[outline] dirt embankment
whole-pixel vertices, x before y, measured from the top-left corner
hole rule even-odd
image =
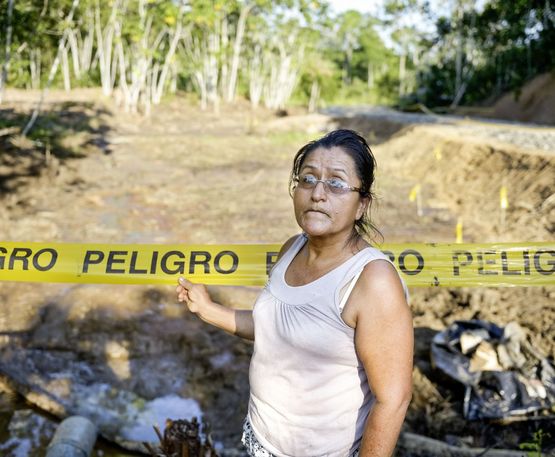
[[[546,73],[537,76],[523,86],[520,90],[505,94],[494,104],[492,115],[497,118],[525,122],[530,122],[551,125],[555,125],[555,73]]]
[[[555,232],[555,151],[550,153],[472,137],[472,131],[466,132],[455,126],[419,126],[409,128],[396,136],[378,149],[379,156],[384,164],[384,173],[395,173],[412,185],[421,184],[428,206],[447,205],[452,213],[463,220],[465,242],[551,241]],[[504,211],[501,206],[501,188],[506,188],[508,205]]]

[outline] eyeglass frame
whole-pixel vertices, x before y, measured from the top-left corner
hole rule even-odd
[[[348,185],[346,187],[342,187],[340,192],[334,192],[332,187],[329,182],[333,179],[337,179],[338,178],[326,179],[318,179],[312,175],[308,174],[306,175],[298,175],[293,179],[297,184],[293,190],[296,189],[300,182],[300,177],[309,175],[314,177],[314,184],[309,187],[305,188],[301,186],[304,189],[308,190],[316,188],[318,183],[322,183],[325,191],[330,194],[339,195],[343,195],[349,192],[358,192],[362,197],[367,197],[369,194],[360,188],[349,185],[345,181],[338,179]],[[340,188],[335,188],[338,190]]]

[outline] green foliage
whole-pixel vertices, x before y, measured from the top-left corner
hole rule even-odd
[[[72,31],[80,47],[86,37],[93,38],[92,60],[86,70],[79,72],[74,68],[73,53],[66,40],[71,87],[100,86],[100,63],[98,59],[99,33],[103,36],[115,21],[122,25],[112,39],[112,57],[117,85],[120,68],[117,64],[116,44],[122,42],[130,52],[128,66],[139,56],[146,56],[161,65],[168,50],[170,33],[181,20],[192,41],[181,44],[185,46],[196,43],[199,53],[206,46],[212,33],[220,34],[225,21],[227,37],[217,35],[221,41],[212,52],[221,71],[226,64],[228,71],[240,13],[246,6],[250,7],[242,51],[238,87],[241,94],[248,95],[248,63],[255,47],[259,46],[266,55],[279,56],[278,43],[285,43],[293,37],[296,43],[292,46],[302,50],[302,64],[294,97],[297,102],[307,103],[312,87],[316,81],[320,90],[320,98],[329,103],[338,100],[365,102],[390,99],[391,91],[383,94],[383,81],[387,88],[395,76],[390,74],[396,66],[390,62],[394,53],[387,49],[374,29],[375,19],[355,11],[348,11],[334,18],[330,13],[327,2],[318,0],[231,0],[196,0],[189,2],[169,0],[81,0],[71,22],[65,20],[71,8],[72,0],[51,0],[44,2],[29,0],[19,0],[14,3],[11,60],[7,84],[12,87],[39,88],[43,86],[58,52],[58,46],[65,31]],[[202,64],[202,60],[192,61],[189,54],[179,52],[175,57],[178,67],[178,89],[194,91],[194,73]],[[5,48],[6,8],[0,6],[0,53]],[[60,87],[63,83],[62,73],[59,68],[51,86]],[[374,84],[369,90],[365,85],[371,72]],[[162,36],[159,47],[152,45],[158,36]],[[145,45],[145,35],[148,31],[148,39]]]
[[[125,42],[130,78],[139,57],[150,58],[154,65],[162,66],[169,48],[172,31],[181,23],[191,40],[181,42],[181,48],[195,44],[196,60],[183,51],[174,56],[178,73],[178,89],[193,91],[195,77],[206,63],[206,52],[216,59],[218,84],[225,86],[222,81],[229,70],[241,11],[248,9],[245,34],[242,42],[237,86],[240,94],[249,96],[249,66],[256,52],[265,59],[261,70],[268,79],[272,70],[268,62],[277,62],[284,51],[283,44],[302,61],[293,98],[298,103],[307,103],[316,83],[322,103],[423,103],[429,106],[448,106],[454,103],[479,104],[492,99],[508,90],[518,91],[524,83],[538,74],[555,69],[555,13],[552,4],[543,0],[487,0],[480,11],[472,0],[455,0],[445,17],[436,17],[434,33],[426,35],[399,19],[408,14],[432,15],[427,0],[389,0],[385,2],[382,22],[391,26],[395,51],[387,48],[375,28],[381,21],[356,11],[349,11],[333,16],[324,0],[156,0],[80,0],[72,21],[66,19],[73,0],[16,0],[14,4],[12,23],[13,29],[8,85],[21,88],[40,87],[45,83],[63,33],[72,30],[79,47],[87,36],[93,39],[92,60],[86,70],[79,72],[74,66],[72,51],[68,46],[71,87],[97,86],[101,82],[98,55],[98,31],[94,26],[97,9],[101,32],[111,27],[114,17],[121,23],[121,31],[113,38],[112,59],[116,61],[115,43]],[[0,7],[0,57],[5,49],[7,17],[6,1]],[[59,87],[64,83],[59,69],[52,85]],[[117,83],[121,69],[116,66],[113,71]],[[218,41],[211,50],[207,49],[210,39]]]
[[[550,437],[550,434],[543,431],[543,428],[534,433],[531,442],[524,442],[519,445],[519,449],[526,451],[528,457],[542,457],[542,444],[544,439]]]
[[[553,70],[555,66],[555,12],[548,2],[537,0],[518,0],[510,3],[500,0],[490,0],[479,13],[473,6],[466,8],[460,20],[455,17],[455,10],[452,17],[440,17],[436,23],[436,31],[432,41],[431,56],[426,65],[421,68],[418,77],[418,90],[412,95],[420,101],[430,106],[448,105],[455,99],[457,70],[456,65],[458,43],[462,43],[460,49],[461,66],[466,73],[465,82],[467,86],[461,101],[464,104],[478,104],[494,99],[505,91],[517,90],[526,82],[538,74]],[[457,2],[462,9],[462,1]]]

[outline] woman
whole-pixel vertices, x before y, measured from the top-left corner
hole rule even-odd
[[[249,408],[242,439],[251,457],[272,456],[304,457],[391,456],[411,397],[413,339],[412,318],[406,299],[406,289],[388,258],[364,240],[373,228],[369,220],[375,161],[369,146],[361,136],[351,130],[337,130],[302,147],[295,156],[290,182],[296,220],[303,232],[285,242],[266,286],[251,311],[229,309],[212,302],[204,286],[181,278],[177,288],[178,298],[203,320],[229,332],[254,341],[254,350],[249,371],[250,389]]]

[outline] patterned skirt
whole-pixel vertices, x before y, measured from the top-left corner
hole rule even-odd
[[[253,431],[249,420],[246,418],[243,425],[243,432],[241,440],[242,444],[245,446],[247,453],[250,457],[276,457],[262,446],[262,445],[257,439]],[[358,457],[359,452],[358,449],[346,457]]]

